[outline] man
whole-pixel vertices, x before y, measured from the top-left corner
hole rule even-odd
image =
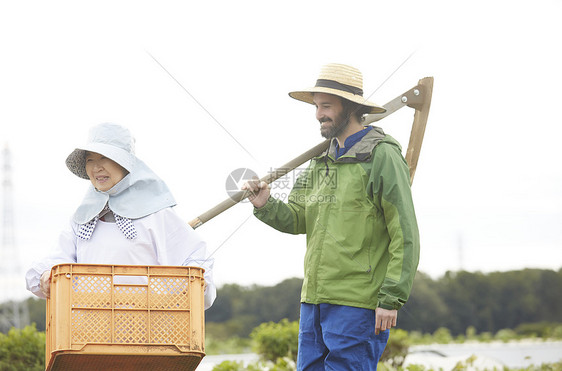
[[[294,234],[307,233],[307,248],[304,265],[304,279],[301,296],[301,311],[297,370],[376,370],[378,361],[388,340],[389,329],[397,324],[397,312],[409,297],[419,258],[419,235],[410,188],[408,167],[401,153],[400,145],[378,127],[362,126],[362,115],[370,113],[382,113],[385,109],[363,98],[361,72],[355,68],[339,64],[330,64],[323,67],[314,88],[288,93],[291,97],[314,105],[322,136],[332,139],[327,151],[312,160],[308,168],[296,181],[287,203],[271,198],[268,185],[264,182],[252,181],[245,183],[242,188],[254,192],[250,197],[256,217],[279,231]]]

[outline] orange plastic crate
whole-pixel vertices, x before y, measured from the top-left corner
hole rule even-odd
[[[46,349],[46,363],[48,371],[100,371],[127,370],[142,371],[195,370],[204,355],[204,269],[197,267],[63,264],[53,267],[51,274],[51,295],[47,302]]]

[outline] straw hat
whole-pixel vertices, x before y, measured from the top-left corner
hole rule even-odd
[[[134,147],[135,139],[127,128],[119,125],[108,123],[104,123],[95,126],[90,130],[87,143],[79,148],[77,148],[66,158],[66,164],[70,171],[79,177],[85,179],[89,179],[85,167],[86,152],[93,152],[98,153],[114,161],[130,172],[133,169],[136,159],[134,152]]]
[[[381,106],[366,100],[363,96],[363,81],[361,72],[356,68],[346,65],[333,63],[325,65],[321,70],[319,77],[314,87],[298,91],[293,91],[288,94],[293,98],[308,103],[313,104],[313,93],[326,93],[336,95],[351,101],[371,108],[370,113],[382,113],[387,110]]]

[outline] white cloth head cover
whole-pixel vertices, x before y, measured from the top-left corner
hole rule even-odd
[[[114,213],[126,218],[135,219],[143,217],[165,208],[175,206],[176,202],[166,184],[143,162],[134,155],[134,139],[127,128],[114,124],[104,123],[91,128],[87,144],[73,151],[66,160],[67,168],[76,175],[82,178],[89,179],[85,171],[85,158],[86,152],[96,152],[114,161],[130,172],[122,180],[109,190],[104,192],[98,190],[91,184],[81,204],[77,209],[72,218],[77,224],[85,224],[97,216],[107,204]]]

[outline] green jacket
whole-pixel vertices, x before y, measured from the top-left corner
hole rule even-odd
[[[304,279],[300,301],[313,304],[326,303],[373,309],[380,307],[388,309],[399,309],[408,300],[419,259],[419,234],[410,189],[409,170],[397,141],[383,133],[382,129],[375,127],[343,155],[335,161],[335,138],[325,153],[312,160],[307,170],[300,174],[291,192],[287,203],[271,198],[264,207],[253,210],[256,217],[279,231],[294,234],[307,233],[307,248],[304,265]]]

